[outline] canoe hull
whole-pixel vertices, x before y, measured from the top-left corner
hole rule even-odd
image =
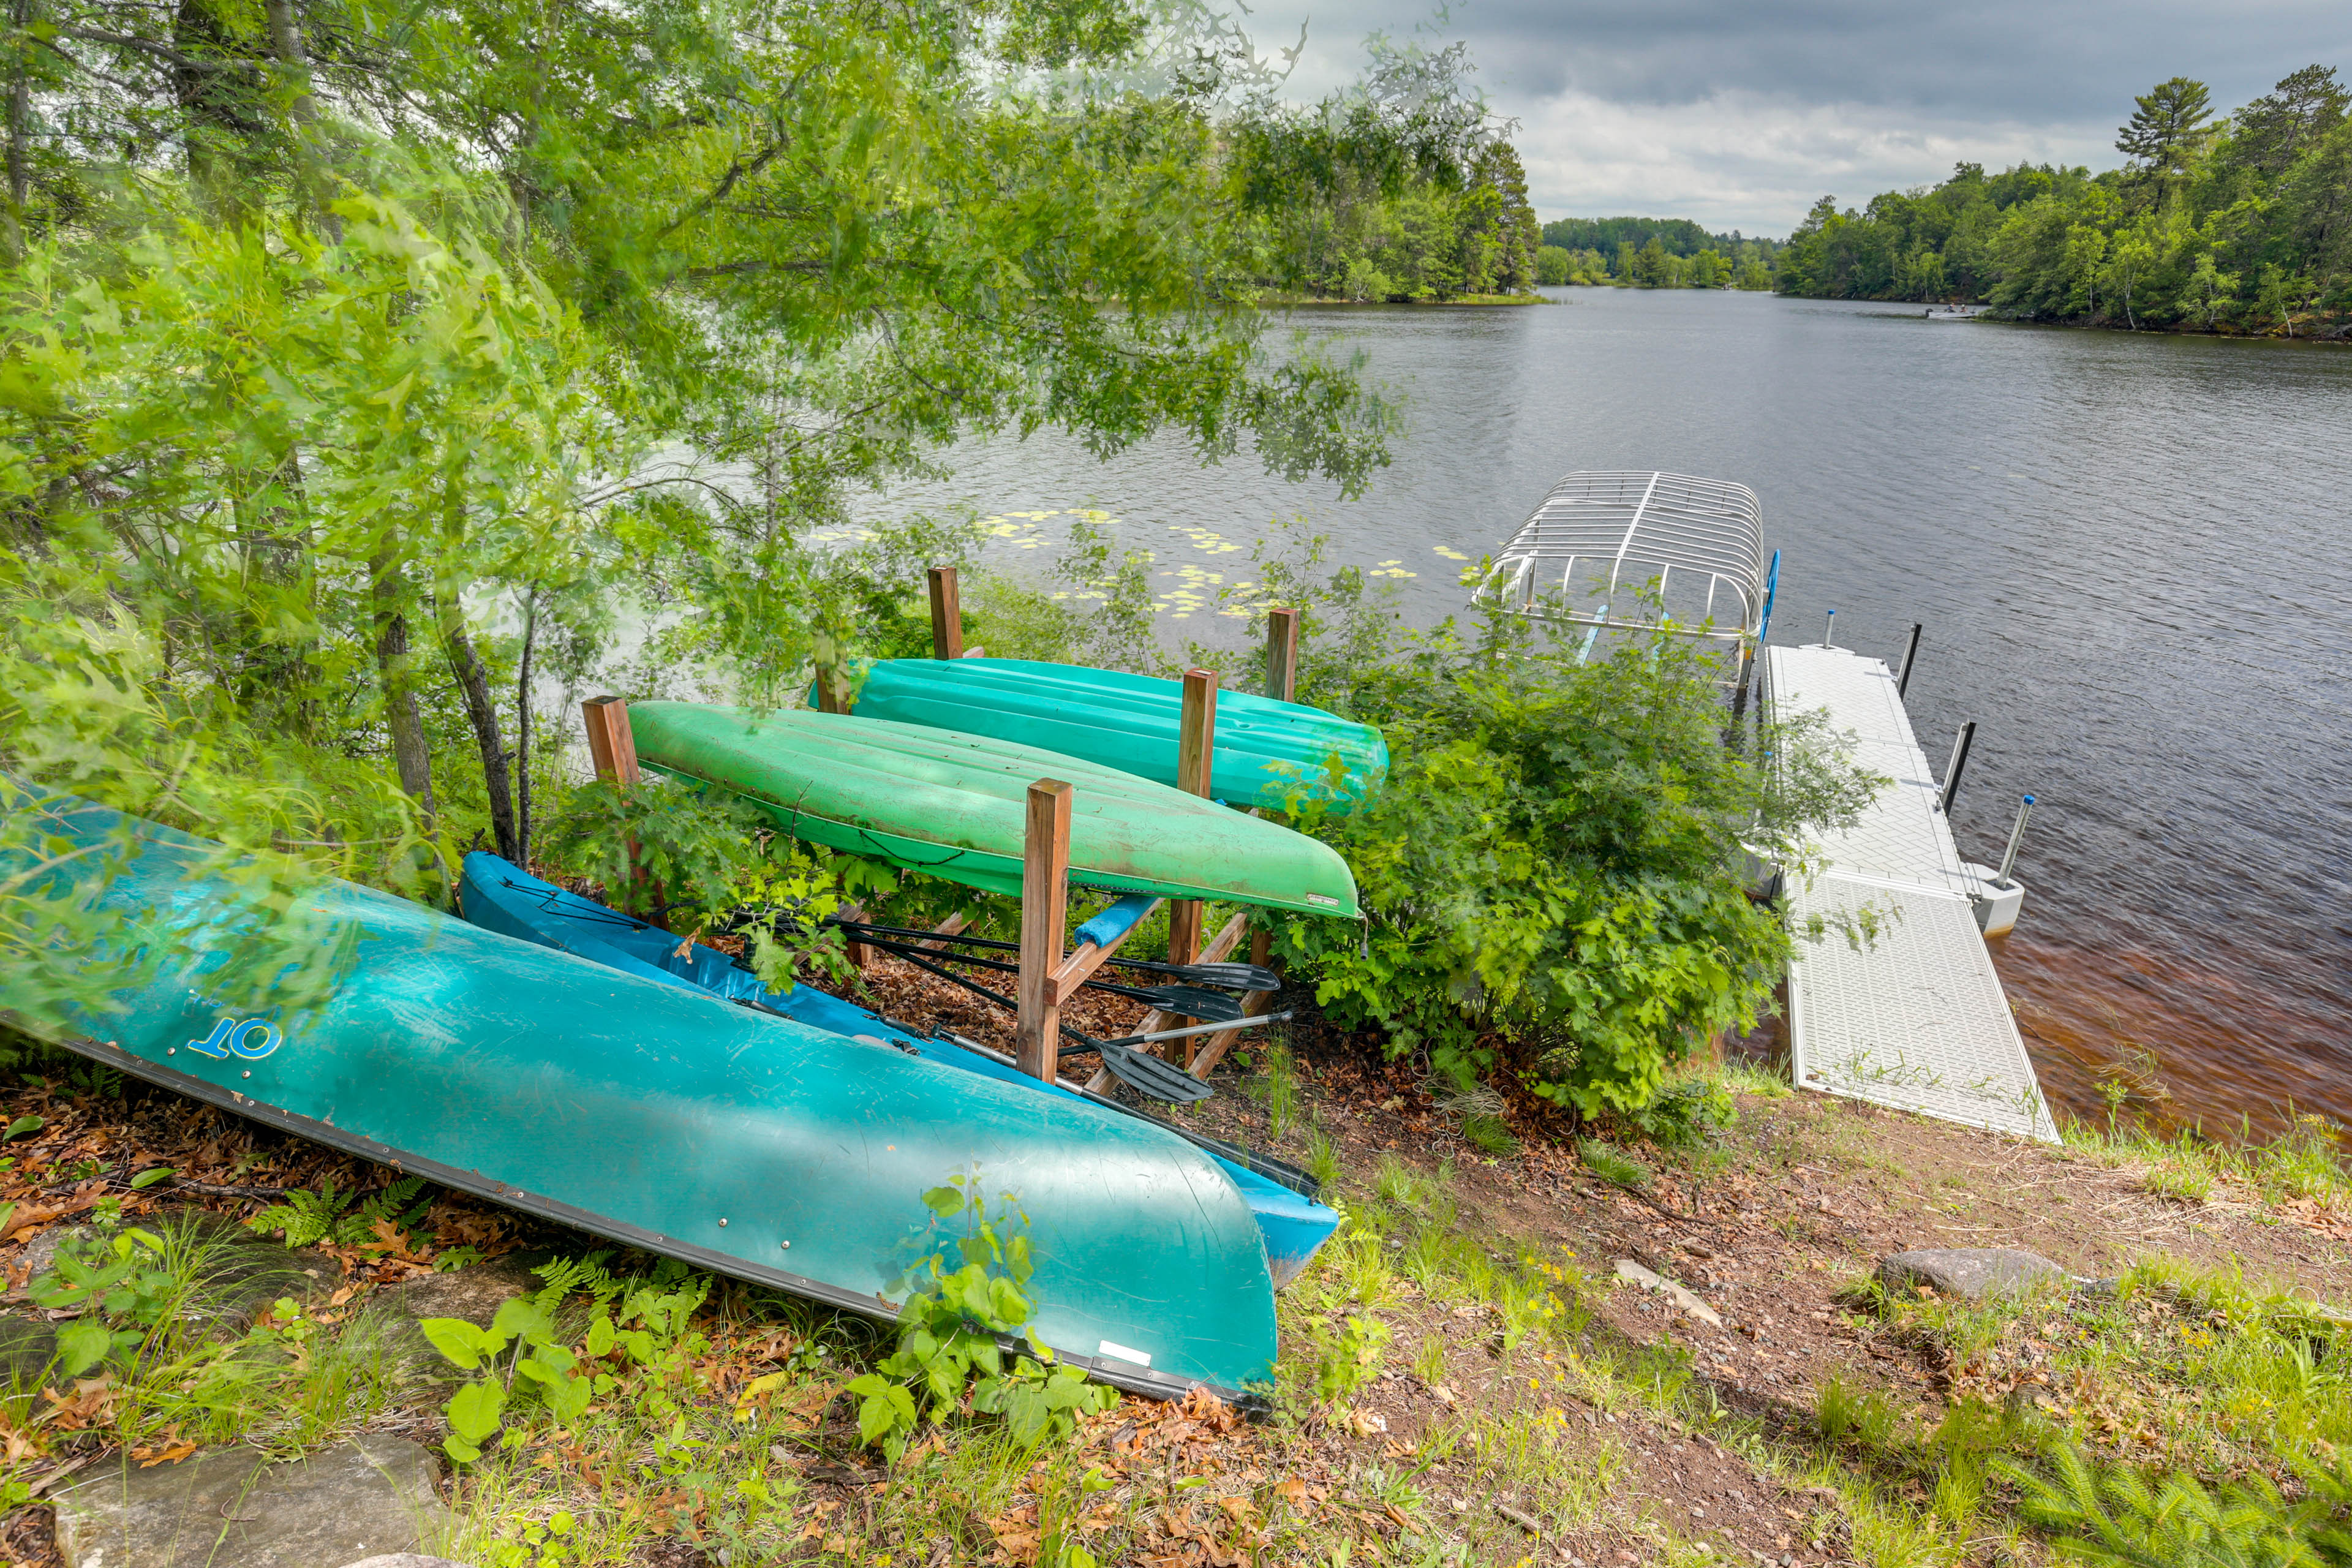
[[[1335,850],[1303,835],[1123,772],[1037,748],[915,725],[801,710],[758,710],[714,705],[651,701],[630,705],[629,721],[639,761],[671,774],[728,789],[763,807],[789,835],[1013,897],[1020,895],[1026,789],[1043,777],[1067,781],[1075,790],[1068,876],[1074,885],[1177,899],[1241,901],[1308,913],[1354,918],[1359,912],[1353,878]]]
[[[1171,786],[1177,785],[1183,684],[1176,680],[1042,661],[976,658],[883,660],[867,668],[856,701],[858,715],[990,737],[1066,754]],[[1346,815],[1372,797],[1385,777],[1390,758],[1381,731],[1315,708],[1238,691],[1221,690],[1217,697],[1210,795],[1236,808],[1289,809],[1294,801],[1317,801],[1334,816]]]
[[[1256,1225],[1241,1194],[1209,1156],[1169,1132],[1086,1103],[1058,1101],[488,931],[421,906],[344,883],[326,884],[309,899],[319,913],[358,933],[356,963],[324,1005],[304,1016],[226,1017],[205,996],[207,951],[234,934],[227,889],[186,873],[199,843],[144,824],[141,853],[99,898],[126,910],[162,913],[187,963],[115,997],[104,1016],[27,1026],[114,1068],[273,1125],[587,1231],[872,1317],[892,1317],[895,1282],[937,1239],[919,1194],[956,1173],[976,1172],[990,1195],[1012,1191],[1030,1220],[1037,1333],[1065,1357],[1122,1386],[1164,1395],[1200,1382],[1238,1394],[1269,1376],[1276,1346],[1270,1276]],[[96,837],[125,820],[79,803],[58,812],[61,831]]]
[[[466,856],[461,884],[464,915],[476,925],[656,981],[702,989],[728,998],[757,1002],[803,1024],[853,1039],[877,1040],[933,1063],[989,1079],[1027,1092],[1080,1100],[1079,1096],[953,1044],[908,1033],[866,1009],[805,984],[772,995],[752,975],[713,949],[690,942],[680,953],[677,938],[520,871],[502,858],[478,851]],[[1339,1213],[1256,1170],[1210,1152],[1210,1156],[1242,1194],[1259,1227],[1274,1287],[1280,1289],[1297,1277],[1336,1228]]]

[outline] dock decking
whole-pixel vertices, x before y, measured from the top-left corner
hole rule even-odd
[[[2055,1142],[2060,1140],[1972,910],[1970,876],[1937,803],[1938,788],[1885,663],[1845,649],[1813,647],[1766,649],[1766,699],[1776,718],[1827,708],[1833,729],[1856,736],[1855,761],[1893,781],[1852,830],[1819,841],[1821,867],[1808,879],[1792,871],[1784,885],[1799,950],[1789,969],[1792,1075],[1798,1085],[1958,1122]],[[1875,940],[1850,942],[1841,924],[1868,910],[1878,918]],[[1817,919],[1830,922],[1818,941],[1806,936]]]

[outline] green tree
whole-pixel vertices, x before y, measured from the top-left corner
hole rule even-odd
[[[2154,178],[2160,185],[2184,173],[2203,128],[2211,118],[2206,84],[2176,75],[2135,99],[2136,111],[2118,132],[2115,148],[2137,163],[2141,174]]]
[[[1568,284],[1574,274],[1575,258],[1570,250],[1557,246],[1545,245],[1538,247],[1536,259],[1538,283],[1547,286],[1557,286]]]
[[[437,0],[396,15],[302,0],[154,8],[123,0],[49,0],[16,15],[5,337],[0,390],[0,858],[37,868],[56,863],[47,784],[222,838],[281,910],[303,877],[332,871],[431,894],[436,866],[474,837],[527,856],[533,658],[587,669],[626,619],[652,628],[639,664],[648,686],[684,671],[766,701],[800,689],[814,662],[905,644],[908,556],[960,548],[954,529],[929,527],[845,553],[811,545],[855,489],[924,469],[936,448],[972,431],[1063,427],[1104,454],[1164,434],[1215,462],[1251,444],[1275,470],[1360,487],[1380,464],[1391,415],[1347,365],[1265,335],[1255,298],[1271,226],[1342,187],[1456,189],[1487,122],[1457,87],[1461,56],[1390,51],[1364,83],[1317,106],[1277,105],[1246,42],[1213,16],[1092,0],[783,5],[750,16],[656,5]],[[0,880],[0,962],[91,989],[72,967],[109,930],[86,896],[21,877]]]
[[[2278,174],[2345,120],[2352,96],[2336,79],[2336,69],[2314,63],[2279,80],[2271,93],[2248,104],[2234,117],[2249,161],[2266,174]]]

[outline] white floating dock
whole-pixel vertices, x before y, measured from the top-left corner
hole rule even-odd
[[[1766,700],[1779,720],[1825,707],[1834,730],[1856,736],[1855,762],[1893,781],[1851,831],[1819,840],[1817,858],[1828,862],[1807,879],[1791,871],[1784,885],[1798,950],[1789,970],[1792,1075],[1798,1085],[1937,1118],[2055,1142],[2060,1141],[1972,910],[1974,883],[1936,801],[1939,791],[1885,664],[1848,650],[1813,646],[1766,649]],[[1842,924],[1869,910],[1877,917],[1876,937],[1850,942]],[[1807,932],[1816,916],[1830,921],[1820,941],[1808,941]]]

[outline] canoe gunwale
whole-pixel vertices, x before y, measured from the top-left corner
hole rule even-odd
[[[896,1322],[899,1308],[884,1300],[672,1238],[402,1150],[210,1083],[97,1040],[56,1031],[13,1009],[0,1008],[0,1017],[20,1031],[69,1050],[125,1074],[270,1127],[478,1197],[629,1247],[678,1259],[713,1273],[772,1287],[813,1301],[881,1322]],[[1254,1415],[1268,1408],[1265,1393],[1160,1373],[1114,1360],[1050,1346],[1057,1363],[1079,1367],[1094,1379],[1130,1394],[1160,1400],[1181,1400],[1193,1387],[1205,1386],[1221,1399]],[[1010,1334],[995,1336],[1005,1352],[1026,1351],[1026,1342]]]

